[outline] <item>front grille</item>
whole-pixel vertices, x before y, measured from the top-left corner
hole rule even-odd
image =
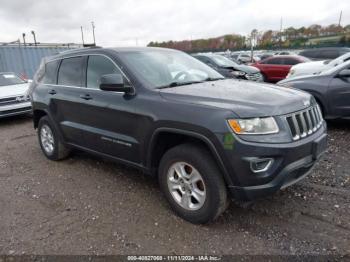
[[[315,132],[321,127],[323,120],[321,111],[319,106],[318,105],[314,105],[305,110],[297,112],[287,116],[286,120],[290,129],[293,139],[294,140],[298,140],[305,137],[310,135]]]
[[[23,95],[19,95],[17,96],[2,98],[0,98],[0,106],[4,106],[9,105],[20,103],[28,101],[28,98],[24,98],[26,97]]]
[[[262,81],[263,79],[263,78],[261,74],[262,73],[248,73],[244,76],[246,76],[247,80],[256,81]]]

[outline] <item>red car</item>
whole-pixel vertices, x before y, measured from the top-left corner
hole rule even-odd
[[[307,58],[302,56],[294,55],[281,55],[277,56],[273,56],[260,61],[253,64],[251,65],[257,67],[261,72],[264,77],[264,81],[269,82],[277,82],[286,78],[287,74],[288,74],[291,67],[296,64],[310,61],[312,61]]]

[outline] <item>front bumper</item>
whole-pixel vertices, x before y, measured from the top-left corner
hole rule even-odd
[[[30,113],[32,110],[31,102],[25,102],[21,103],[18,103],[10,105],[2,106],[0,108],[0,118],[23,114]]]
[[[233,197],[240,200],[252,200],[272,194],[279,190],[291,185],[297,182],[307,176],[318,159],[326,149],[327,134],[325,133],[326,129],[325,125],[312,135],[299,141],[282,144],[254,143],[243,141],[236,137],[231,148],[226,147],[225,151],[226,167],[230,174],[232,183],[229,184],[228,187]],[[273,161],[267,170],[260,172],[253,172],[250,162],[254,159],[272,159]]]

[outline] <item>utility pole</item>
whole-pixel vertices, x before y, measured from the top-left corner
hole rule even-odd
[[[36,36],[34,31],[32,29],[31,34],[33,35],[34,41],[35,46],[37,46]]]
[[[25,47],[26,45],[26,39],[25,41],[26,34],[24,33],[22,33],[23,40],[24,44]]]
[[[83,32],[83,28],[81,25],[81,34],[83,46],[84,46],[85,42],[84,44],[84,36]]]
[[[96,46],[95,35],[95,26],[93,21],[91,22],[93,34],[94,45]]]
[[[342,25],[341,24],[342,14],[342,10],[341,10],[339,18],[339,21],[338,26]]]
[[[283,19],[281,16],[280,23],[280,48],[282,45],[282,29],[283,23]]]

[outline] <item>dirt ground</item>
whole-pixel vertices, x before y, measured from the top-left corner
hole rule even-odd
[[[267,198],[256,202],[250,206],[232,202],[228,210],[216,222],[209,225],[193,225],[184,221],[173,214],[159,191],[156,180],[146,176],[133,169],[97,158],[78,151],[68,159],[60,162],[53,162],[46,159],[40,150],[31,119],[26,116],[0,120],[0,254],[180,254],[342,254],[350,254],[350,123],[329,123],[329,145],[328,150],[311,175],[298,184]]]

